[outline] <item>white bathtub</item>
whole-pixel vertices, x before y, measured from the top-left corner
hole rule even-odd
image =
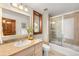
[[[53,50],[59,52],[64,55],[69,56],[79,56],[79,52],[67,47],[60,46],[55,44],[49,43],[50,49],[52,49],[53,52]]]

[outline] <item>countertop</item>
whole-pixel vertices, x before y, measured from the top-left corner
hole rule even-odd
[[[9,56],[14,54],[17,53],[22,50],[30,47],[38,43],[42,42],[43,41],[35,40],[35,39],[30,41],[33,41],[29,44],[24,46],[18,47],[17,48],[14,44],[17,42],[15,41],[16,42],[11,42],[0,45],[0,56]]]

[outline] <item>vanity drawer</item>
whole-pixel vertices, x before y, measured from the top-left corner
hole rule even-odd
[[[38,43],[35,47],[35,55],[37,56],[41,56],[42,54],[42,43]]]
[[[34,56],[34,51],[30,53],[24,56]]]
[[[34,55],[34,47],[30,47],[30,48],[25,49],[13,55],[16,56],[30,56]]]
[[[38,51],[40,52],[35,53],[35,56],[42,56],[42,52]]]
[[[39,44],[35,45],[35,49],[40,49],[38,48],[42,47],[42,43],[37,43]]]

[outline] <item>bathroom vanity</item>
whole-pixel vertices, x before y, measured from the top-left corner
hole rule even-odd
[[[0,56],[42,56],[42,41],[36,40],[31,40],[31,43],[23,46],[15,46],[16,41],[14,42],[7,43],[0,45]]]
[[[0,31],[1,35],[0,33],[1,38],[0,42],[1,40],[1,42],[7,40],[5,41],[9,40],[13,40],[6,43],[5,42],[2,44],[0,44],[0,56],[42,56],[42,41],[36,40],[34,39],[32,40],[27,41],[27,39],[21,40],[19,39],[22,39],[26,37],[27,35],[28,37],[28,33],[29,34],[27,29],[31,26],[32,26],[31,22],[32,24],[31,19],[32,21],[31,17],[32,15],[28,12],[22,11],[18,9],[16,9],[10,5],[11,8],[7,9],[8,8],[0,8],[1,10],[1,15],[0,16],[1,20],[0,18],[1,22],[1,27],[0,25],[1,29]],[[15,38],[16,41],[14,41]],[[32,42],[30,43],[29,41],[30,41]]]

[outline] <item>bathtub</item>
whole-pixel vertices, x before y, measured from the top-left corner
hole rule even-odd
[[[79,52],[70,48],[64,46],[60,46],[52,43],[49,43],[50,48],[53,52],[54,51],[58,52],[66,56],[79,56]]]

